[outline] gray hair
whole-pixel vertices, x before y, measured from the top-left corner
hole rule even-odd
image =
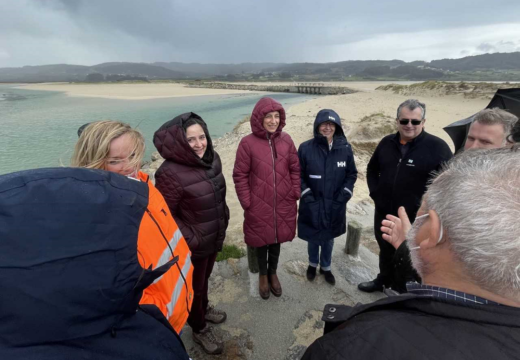
[[[519,118],[505,110],[494,107],[496,108],[486,109],[482,110],[475,115],[473,122],[477,122],[483,125],[492,125],[499,124],[503,126],[504,132],[504,146],[506,141],[513,129]]]
[[[425,198],[427,207],[438,213],[452,252],[465,268],[468,277],[483,289],[515,301],[520,300],[520,153],[519,149],[502,148],[489,150],[472,150],[464,152],[454,158],[428,188]]]
[[[415,99],[409,99],[400,104],[397,110],[397,117],[395,118],[399,119],[401,110],[406,107],[407,108],[412,111],[416,109],[416,108],[420,108],[422,112],[422,116],[421,120],[424,120],[425,118],[426,109],[426,105],[423,103]]]

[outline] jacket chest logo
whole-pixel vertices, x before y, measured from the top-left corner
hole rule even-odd
[[[346,167],[346,161],[340,161],[342,162],[337,162],[337,167]]]
[[[415,164],[413,164],[413,159],[409,159],[406,165],[408,166],[415,167]]]

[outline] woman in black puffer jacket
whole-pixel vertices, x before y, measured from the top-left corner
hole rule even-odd
[[[188,322],[192,329],[194,341],[200,344],[207,353],[215,354],[223,351],[222,341],[215,336],[211,327],[206,325],[206,321],[217,323],[225,322],[226,316],[224,312],[208,306],[208,283],[218,252],[221,251],[229,220],[229,210],[225,202],[226,188],[220,157],[214,150],[206,124],[201,117],[194,113],[184,113],[167,122],[155,132],[153,142],[160,154],[165,160],[155,174],[157,188],[163,195],[171,212],[190,248],[194,267],[193,280],[194,299]]]

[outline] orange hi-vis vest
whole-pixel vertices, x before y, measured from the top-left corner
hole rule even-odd
[[[156,269],[173,259],[172,252],[174,256],[178,258],[178,262],[165,273],[144,290],[140,304],[154,304],[160,309],[177,333],[181,331],[187,320],[193,300],[193,290],[192,286],[193,270],[190,250],[179,228],[171,215],[170,211],[163,197],[149,179],[149,175],[139,172],[138,178],[149,185],[149,203],[140,225],[138,236],[138,257],[140,265],[144,268]]]

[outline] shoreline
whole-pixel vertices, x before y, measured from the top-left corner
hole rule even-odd
[[[70,97],[82,97],[99,98],[123,100],[145,100],[171,98],[190,97],[213,95],[228,95],[251,94],[258,94],[258,92],[252,91],[225,89],[191,88],[184,84],[174,83],[158,84],[154,83],[146,84],[86,84],[64,83],[43,83],[39,84],[24,84],[15,87],[18,89],[29,90],[61,92]]]

